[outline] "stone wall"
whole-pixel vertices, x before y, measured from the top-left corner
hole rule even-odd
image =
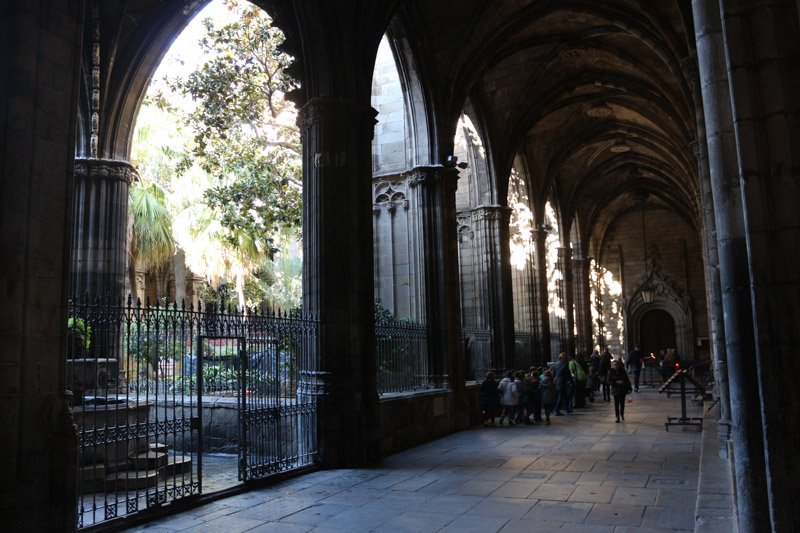
[[[427,393],[416,393],[389,395],[383,396],[380,401],[380,411],[383,430],[383,454],[389,455],[474,426],[481,422],[482,416],[479,406],[479,385],[468,385],[460,401],[452,391],[434,391]]]
[[[684,352],[692,351],[699,340],[709,336],[703,268],[702,249],[695,230],[675,213],[660,209],[645,209],[648,269],[659,289],[654,303],[649,308],[659,308],[667,310],[676,322],[676,335],[682,335],[677,326],[684,324],[687,337]],[[638,209],[619,218],[611,229],[599,260],[601,269],[600,276],[610,283],[600,290],[605,341],[612,354],[621,355],[627,353],[638,340],[630,339],[630,333],[636,331],[637,324],[627,323],[628,312],[641,301],[638,291],[645,279],[645,269],[641,214]],[[681,353],[683,358],[703,356],[700,352],[696,353]]]
[[[372,142],[373,164],[373,175],[382,175],[404,171],[409,168],[407,154],[406,140],[408,136],[406,131],[405,108],[403,89],[390,46],[388,42],[384,37],[378,51],[373,76],[371,105],[378,113],[374,137]]]
[[[76,521],[77,451],[76,434],[64,392],[69,250],[80,46],[82,34],[83,1],[33,0],[24,2],[3,2],[0,8],[0,136],[0,256],[0,284],[3,288],[0,352],[0,469],[3,481],[0,490],[0,520],[5,531],[69,531]]]

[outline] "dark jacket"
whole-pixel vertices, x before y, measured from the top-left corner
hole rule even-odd
[[[608,378],[608,382],[611,386],[612,395],[617,396],[622,396],[632,391],[631,383],[627,373],[624,369],[616,370],[612,367],[609,371],[607,378]]]
[[[541,391],[541,400],[543,405],[551,405],[555,404],[556,400],[556,392],[555,387],[552,381],[548,377],[544,377],[541,381],[539,386]]]
[[[599,370],[600,366],[601,360],[600,354],[596,351],[594,351],[590,357],[589,359],[589,363],[591,363],[594,367],[596,371]]]
[[[598,370],[598,375],[602,377],[606,376],[611,368],[611,364],[612,358],[611,354],[608,352],[604,352],[601,358],[601,361]]]
[[[485,380],[481,383],[480,392],[480,408],[485,411],[498,411],[500,408],[500,392],[498,389],[498,383],[492,379],[490,380]]]
[[[626,364],[627,369],[635,368],[639,369],[642,367],[642,363],[644,356],[639,350],[634,350],[629,353]]]
[[[571,380],[570,372],[568,366],[568,362],[559,360],[555,365],[554,370],[555,386],[557,390],[563,390],[567,388],[568,384]]]

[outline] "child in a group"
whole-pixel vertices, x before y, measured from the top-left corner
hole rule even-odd
[[[539,387],[541,391],[541,400],[545,415],[545,424],[550,425],[550,415],[553,410],[556,400],[556,392],[552,372],[546,369],[542,376]]]

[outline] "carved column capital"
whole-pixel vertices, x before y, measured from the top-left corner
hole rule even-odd
[[[699,72],[698,59],[696,54],[691,54],[681,60],[681,66],[688,81],[693,84],[697,83],[699,80]]]
[[[700,151],[700,146],[699,142],[696,140],[691,142],[690,141],[689,146],[695,159],[699,161],[701,156]]]
[[[412,188],[419,186],[429,186],[444,181],[446,186],[454,192],[457,187],[457,181],[459,177],[458,170],[440,165],[432,165],[428,166],[421,166],[415,167],[405,175],[407,185]]]
[[[138,172],[132,164],[126,161],[98,159],[75,159],[75,177],[98,179],[103,179],[111,181],[123,181],[129,184],[138,178]]]
[[[498,221],[507,225],[510,221],[510,217],[512,212],[512,209],[506,206],[496,205],[484,205],[474,208],[471,212],[473,219],[480,220]]]
[[[377,111],[370,106],[363,106],[349,100],[337,98],[319,97],[309,101],[300,109],[297,119],[297,126],[304,131],[319,124],[340,125],[356,123],[373,128],[376,123]]]

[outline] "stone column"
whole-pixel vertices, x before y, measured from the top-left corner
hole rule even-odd
[[[800,114],[800,25],[797,2],[790,0],[753,1],[721,0],[721,9],[736,146],[738,150],[738,177],[741,183],[747,257],[749,261],[749,291],[753,302],[747,314],[755,329],[755,350],[758,372],[749,376],[748,388],[755,389],[752,379],[756,376],[760,385],[761,419],[754,415],[747,420],[761,430],[768,490],[770,523],[763,522],[763,528],[779,532],[800,530],[800,483],[800,458],[797,453],[797,440],[800,433],[800,388],[796,385],[800,367],[797,351],[800,344],[800,237]],[[741,391],[735,390],[731,397],[738,397]]]
[[[719,255],[717,243],[712,189],[709,166],[705,119],[697,57],[693,56],[684,61],[684,69],[691,85],[695,109],[697,140],[690,144],[697,162],[700,201],[704,237],[703,241],[705,270],[707,311],[708,315],[716,393],[719,401],[718,435],[719,443],[719,454],[721,458],[728,458],[731,426],[730,417],[730,402],[724,327],[724,317],[719,277]]]
[[[493,368],[514,368],[514,332],[509,239],[509,223],[511,211],[508,207],[496,205],[477,207],[471,211],[472,224],[478,249],[475,255],[476,265],[482,288],[482,311],[485,315],[485,321],[492,333],[492,360]]]
[[[126,161],[94,159],[76,159],[73,210],[71,289],[72,294],[79,297],[86,292],[92,298],[109,296],[113,302],[123,296],[127,261],[127,227],[129,186],[136,175],[136,170]]]
[[[576,348],[578,352],[583,352],[587,359],[592,352],[593,348],[592,320],[590,294],[590,281],[589,277],[590,263],[589,258],[572,258],[572,267],[574,279],[574,292],[575,312],[577,331]]]
[[[303,389],[316,399],[318,410],[318,443],[321,462],[327,467],[339,467],[367,462],[381,456],[381,439],[376,387],[376,365],[374,347],[372,210],[371,193],[371,141],[376,113],[371,107],[347,100],[334,98],[313,98],[301,108],[298,119],[303,138],[303,246],[304,252],[303,285],[304,309],[320,317],[318,368],[313,360],[305,363]]]
[[[713,197],[719,259],[720,289],[725,317],[725,336],[731,409],[731,437],[734,459],[738,525],[741,532],[770,530],[759,392],[754,384],[758,371],[756,359],[747,247],[742,198],[737,165],[737,154],[728,81],[718,0],[693,0],[693,5],[699,68],[704,108],[711,190]]]
[[[541,358],[539,362],[545,362],[553,360],[550,341],[550,326],[547,275],[546,248],[547,231],[543,229],[537,229],[532,231],[535,249],[535,296],[534,305],[538,337],[537,352]]]
[[[410,208],[414,214],[415,219],[418,256],[417,273],[421,278],[426,324],[428,328],[428,354],[431,379],[438,386],[461,390],[464,382],[461,341],[460,297],[458,267],[458,241],[457,237],[455,197],[458,175],[457,170],[442,166],[420,166],[413,169],[408,178]]]
[[[561,350],[565,352],[573,358],[575,355],[575,338],[574,333],[575,329],[573,287],[572,256],[572,249],[568,247],[558,247],[558,264],[562,274],[562,286],[560,295],[565,313],[561,343]]]
[[[0,91],[0,284],[4,288],[0,317],[2,331],[0,355],[2,408],[0,471],[0,522],[4,531],[74,531],[76,527],[77,451],[77,432],[65,392],[66,372],[65,355],[73,185],[76,121],[84,11],[84,2],[4,2],[0,8],[0,56],[2,65]]]

